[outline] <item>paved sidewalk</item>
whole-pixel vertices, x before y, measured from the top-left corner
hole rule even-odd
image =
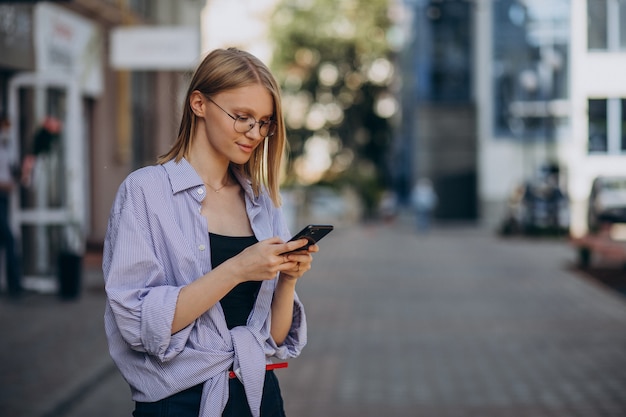
[[[277,371],[285,397],[287,414],[292,417],[334,416],[509,417],[626,417],[626,298],[572,272],[569,267],[575,260],[575,252],[563,242],[518,239],[502,240],[489,232],[469,227],[437,228],[428,236],[417,237],[410,222],[401,220],[393,225],[339,228],[323,241],[312,271],[298,285],[309,319],[309,345],[287,370]],[[86,260],[83,293],[78,301],[64,302],[52,296],[30,295],[17,304],[0,298],[0,329],[4,336],[0,348],[0,416],[25,417],[131,416],[130,392],[110,361],[102,328],[104,296],[97,258]]]
[[[82,398],[90,396],[103,380],[119,377],[109,356],[103,329],[104,295],[101,267],[101,257],[97,254],[89,253],[83,261],[84,272],[80,297],[75,300],[63,300],[52,294],[29,293],[17,301],[8,300],[4,295],[0,300],[0,331],[2,335],[0,346],[0,388],[0,417],[64,417]],[[124,399],[126,409],[132,411],[132,403],[129,398],[127,387],[124,394],[120,399],[109,397],[107,403],[114,404]],[[83,416],[116,416],[115,408],[108,408],[112,413],[83,414]]]
[[[401,223],[391,227],[373,227],[368,230],[343,230],[321,245],[323,251],[313,269],[315,275],[298,285],[308,310],[310,325],[310,345],[282,379],[291,416],[327,416],[514,417],[571,417],[626,416],[626,299],[568,271],[575,253],[562,242],[531,240],[500,240],[496,236],[470,228],[438,229],[428,236],[416,237],[410,224]]]

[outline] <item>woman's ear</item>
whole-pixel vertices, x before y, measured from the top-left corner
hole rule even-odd
[[[206,102],[204,95],[200,91],[195,90],[191,94],[189,101],[190,107],[194,114],[199,117],[204,117],[204,113]]]

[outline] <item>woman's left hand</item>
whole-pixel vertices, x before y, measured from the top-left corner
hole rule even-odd
[[[310,271],[313,258],[312,253],[315,253],[319,251],[319,246],[315,244],[309,247],[308,249],[295,251],[288,254],[283,255],[285,259],[285,263],[289,262],[293,263],[293,267],[288,269],[282,270],[280,274],[281,278],[291,279],[295,280],[303,276],[305,272]]]

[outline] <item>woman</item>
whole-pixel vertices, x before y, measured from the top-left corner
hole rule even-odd
[[[319,250],[315,244],[307,250],[299,250],[307,241],[285,242],[290,236],[280,209],[278,177],[285,144],[285,133],[278,85],[266,66],[249,53],[234,49],[212,51],[202,62],[192,78],[186,97],[178,137],[170,151],[160,158],[157,165],[140,169],[129,175],[120,187],[111,211],[105,242],[103,265],[107,296],[105,324],[111,355],[130,387],[135,404],[134,416],[284,416],[279,386],[268,358],[286,359],[298,356],[306,341],[306,324],[303,308],[295,292],[296,281],[311,267],[312,253]]]

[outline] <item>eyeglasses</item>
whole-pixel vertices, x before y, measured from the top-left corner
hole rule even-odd
[[[262,137],[269,137],[275,134],[277,125],[274,120],[258,121],[253,116],[233,116],[209,97],[206,98],[213,103],[234,121],[234,130],[239,133],[246,133],[252,130],[256,124],[259,124],[259,132]]]

